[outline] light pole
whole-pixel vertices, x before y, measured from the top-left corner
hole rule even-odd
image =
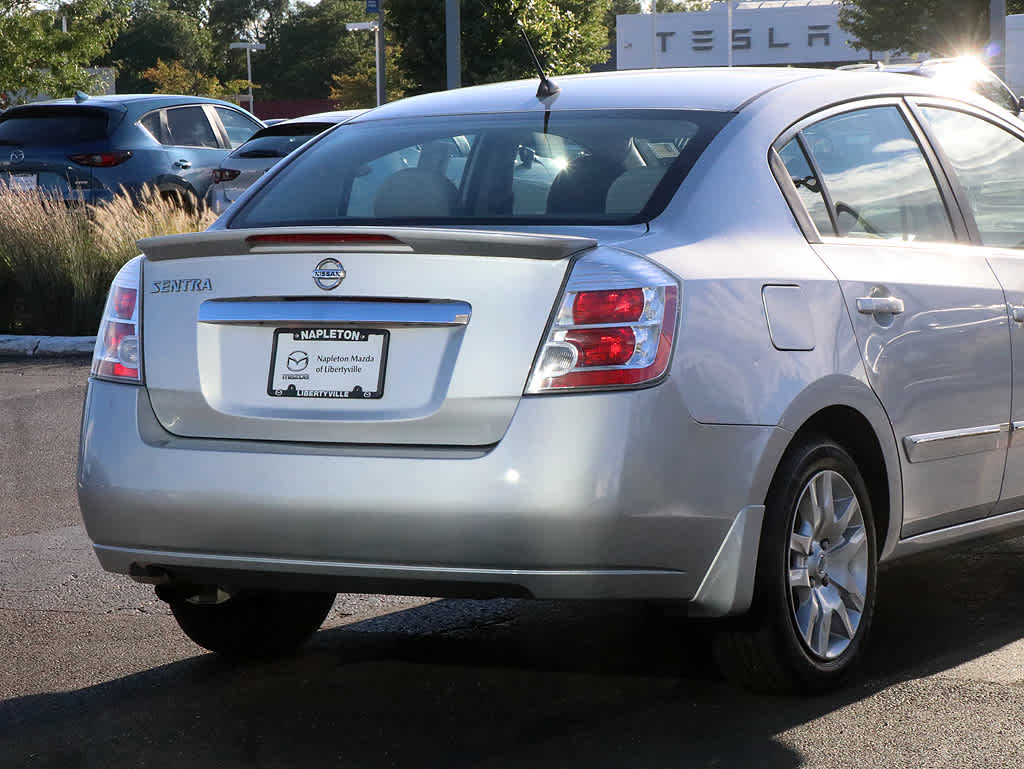
[[[230,44],[230,49],[244,49],[246,52],[247,74],[247,79],[249,83],[248,94],[248,107],[250,112],[255,114],[253,100],[252,78],[251,55],[252,51],[261,51],[266,49],[266,45],[247,41],[237,41]]]
[[[384,31],[383,25],[378,21],[346,23],[346,31],[373,31],[375,43],[376,91],[376,97],[377,107],[387,102],[386,92],[386,80],[384,54],[385,50]]]
[[[446,83],[447,89],[453,89],[461,87],[461,37],[460,0],[446,0],[445,7],[446,62]]]
[[[990,61],[990,66],[997,76],[1005,80],[1006,76],[1006,19],[1007,5],[1006,0],[991,0],[990,7],[990,36],[991,40],[989,49]]]

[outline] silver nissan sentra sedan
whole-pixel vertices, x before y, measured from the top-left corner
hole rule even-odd
[[[727,675],[756,690],[820,691],[836,684],[860,655],[872,620],[879,562],[1024,527],[1024,124],[983,98],[905,75],[790,69],[624,71],[560,78],[553,96],[529,80],[427,95],[386,105],[315,139],[277,166],[207,232],[149,239],[114,279],[98,338],[81,432],[78,499],[102,566],[153,585],[192,640],[223,655],[268,655],[292,650],[317,631],[337,591],[490,597],[675,599],[697,617],[722,617],[714,654]]]

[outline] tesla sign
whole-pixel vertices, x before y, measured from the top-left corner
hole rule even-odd
[[[651,15],[639,14],[617,16],[617,61],[619,69],[658,67],[725,66],[728,62],[728,49],[731,44],[734,65],[784,65],[865,61],[869,52],[853,47],[847,33],[838,27],[839,4],[818,0],[785,0],[785,2],[744,2],[734,5],[731,36],[728,27],[726,3],[716,2],[709,11]]]

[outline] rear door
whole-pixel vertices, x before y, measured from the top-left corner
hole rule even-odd
[[[1013,366],[1013,385],[1010,446],[1000,502],[994,513],[1008,512],[1024,508],[1024,249],[1024,135],[1004,122],[965,107],[939,102],[922,101],[914,107],[950,169],[954,187],[966,213],[972,234],[1004,288],[1012,321],[1010,331]]]
[[[904,536],[987,516],[999,497],[1009,431],[1011,371],[1007,313],[1002,290],[983,254],[963,242],[967,235],[959,211],[949,205],[950,196],[943,177],[934,175],[926,147],[901,103],[880,101],[847,107],[807,120],[796,137],[784,137],[777,148],[823,236],[815,249],[840,282],[869,380],[888,414],[900,447],[904,494]]]
[[[198,197],[202,197],[212,181],[212,173],[227,153],[207,113],[205,105],[189,105],[167,108],[164,112],[169,157],[173,173],[191,187]]]

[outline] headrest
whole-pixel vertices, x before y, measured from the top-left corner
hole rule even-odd
[[[457,205],[458,191],[454,184],[446,177],[434,171],[418,168],[407,168],[399,171],[384,179],[378,187],[374,202],[374,213],[376,217],[385,218],[414,217],[452,217]]]

